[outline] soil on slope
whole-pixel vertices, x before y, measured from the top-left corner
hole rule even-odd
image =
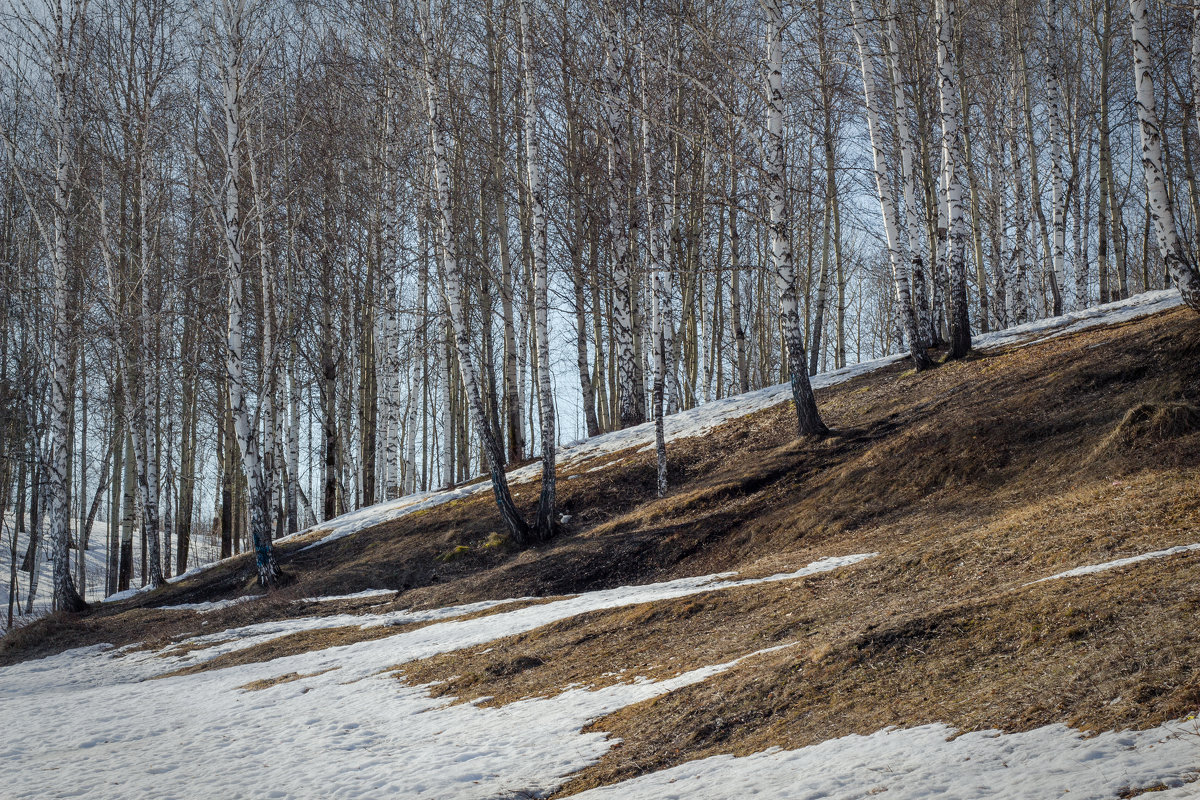
[[[490,696],[493,705],[570,686],[659,677],[777,647],[706,681],[619,712],[594,724],[622,741],[564,788],[564,794],[717,752],[750,753],[771,745],[793,747],[845,734],[937,721],[961,728],[1020,730],[1059,720],[1092,729],[1152,725],[1200,707],[1200,640],[1193,621],[1200,602],[1200,554],[1189,553],[1081,578],[1029,583],[1073,567],[1200,541],[1200,332],[1190,311],[1180,311],[971,358],[917,374],[903,363],[817,393],[821,411],[837,434],[822,441],[795,441],[791,406],[770,408],[669,447],[670,494],[655,499],[653,454],[624,451],[600,472],[588,461],[559,476],[560,509],[572,519],[552,543],[522,550],[497,542],[498,521],[489,492],[429,509],[309,551],[284,544],[279,560],[297,582],[270,597],[203,615],[147,607],[226,598],[250,590],[248,561],[233,562],[157,592],[80,617],[54,616],[0,639],[0,664],[100,641],[170,643],[200,631],[295,615],[299,598],[377,588],[395,588],[395,598],[305,606],[302,613],[338,613],[552,595],[729,570],[754,576],[789,571],[824,556],[878,551],[879,556],[834,573],[583,615],[497,642],[408,664],[400,672],[411,682],[443,681],[434,691],[467,700]],[[356,634],[300,637],[270,650],[312,649]],[[515,486],[518,503],[531,513],[538,486]]]

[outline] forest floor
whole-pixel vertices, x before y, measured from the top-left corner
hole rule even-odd
[[[94,783],[94,797],[125,797],[151,789],[168,796],[267,796],[261,787],[193,770],[213,748],[264,763],[285,797],[430,797],[567,796],[730,797],[752,788],[769,796],[1048,797],[1070,789],[1070,797],[1195,796],[1200,756],[1200,629],[1200,325],[1173,301],[1116,308],[1085,326],[1062,320],[991,338],[973,356],[920,374],[898,359],[818,383],[818,405],[835,435],[820,441],[795,441],[793,411],[778,389],[726,404],[729,413],[679,430],[668,446],[671,491],[656,499],[654,453],[633,435],[564,459],[559,484],[563,530],[550,544],[520,550],[502,538],[490,492],[467,489],[385,505],[348,526],[327,525],[279,543],[280,565],[295,580],[288,588],[257,597],[247,557],[231,559],[158,590],[95,606],[89,615],[48,617],[0,638],[0,692],[13,733],[0,733],[0,758],[22,767],[16,797],[55,797]],[[536,465],[517,475],[513,494],[528,513],[537,499]],[[137,779],[118,772],[121,759],[162,767]],[[120,707],[146,715],[148,728],[118,721]],[[199,700],[224,710],[196,715]],[[187,759],[167,749],[186,741]]]

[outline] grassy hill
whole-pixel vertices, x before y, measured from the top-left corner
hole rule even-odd
[[[670,493],[655,498],[653,454],[638,444],[565,461],[559,483],[561,511],[570,518],[554,542],[522,551],[503,541],[489,491],[466,493],[317,546],[328,527],[280,543],[280,562],[296,583],[267,597],[235,604],[173,610],[162,606],[212,603],[255,592],[246,558],[231,560],[189,578],[78,617],[51,616],[0,639],[0,663],[10,665],[101,642],[164,658],[154,674],[179,678],[259,666],[261,690],[310,677],[269,666],[303,654],[348,652],[451,619],[481,620],[550,605],[563,596],[724,572],[748,579],[787,573],[826,557],[860,555],[862,559],[827,572],[564,614],[541,625],[395,662],[389,673],[445,702],[500,709],[571,692],[679,679],[716,664],[722,670],[593,717],[585,731],[610,738],[600,754],[559,781],[558,797],[715,755],[801,748],[852,734],[943,723],[959,731],[1032,731],[1057,722],[1088,731],[1146,729],[1193,714],[1200,708],[1200,551],[1184,550],[1083,575],[1049,578],[1068,570],[1200,543],[1200,329],[1190,311],[1179,309],[1050,337],[1045,330],[1005,338],[969,358],[919,375],[900,361],[818,391],[819,406],[836,435],[821,441],[795,441],[790,407],[771,405],[669,445]],[[519,505],[531,511],[538,485],[528,480],[513,487]],[[324,601],[309,598],[385,589],[394,593]],[[366,628],[360,620],[422,609]],[[232,648],[225,644],[251,631],[257,639]],[[1122,786],[1128,797],[1159,784]],[[267,623],[298,620],[272,634]]]

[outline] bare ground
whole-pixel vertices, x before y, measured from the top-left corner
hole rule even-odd
[[[768,409],[670,447],[671,493],[655,499],[653,454],[622,452],[601,472],[593,462],[573,467],[559,483],[562,510],[573,518],[556,540],[521,551],[497,541],[498,523],[489,493],[429,509],[310,551],[282,546],[281,561],[296,583],[265,598],[203,615],[148,606],[220,599],[252,590],[247,561],[228,564],[130,603],[101,607],[89,616],[49,618],[0,639],[0,664],[100,641],[171,648],[198,632],[302,614],[354,613],[515,597],[543,597],[733,569],[752,576],[789,571],[823,556],[879,551],[880,556],[832,573],[581,615],[496,642],[407,664],[397,674],[447,697],[501,704],[584,685],[663,677],[776,647],[704,682],[628,708],[593,723],[622,740],[597,764],[576,775],[561,795],[707,755],[799,746],[850,733],[869,733],[885,726],[945,722],[962,729],[1023,730],[1059,720],[1089,730],[1149,726],[1196,711],[1200,703],[1200,553],[1189,553],[1084,577],[1029,583],[1073,567],[1200,541],[1200,333],[1189,311],[1181,311],[952,363],[920,375],[900,364],[818,393],[818,403],[836,435],[820,442],[793,441],[790,406]],[[226,659],[239,664],[383,634],[350,627],[299,635]],[[394,598],[302,605],[300,597],[393,588]],[[532,510],[537,486],[516,486],[517,503]]]

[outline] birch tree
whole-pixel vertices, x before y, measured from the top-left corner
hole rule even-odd
[[[631,285],[630,220],[627,206],[629,190],[629,162],[626,114],[627,100],[623,78],[618,63],[617,17],[607,5],[599,15],[600,34],[604,53],[601,96],[603,127],[607,145],[609,182],[608,207],[610,240],[612,253],[614,307],[611,322],[616,340],[620,427],[640,424],[645,418],[644,400],[637,392],[639,368],[634,343],[632,291]]]
[[[524,105],[524,138],[526,150],[527,185],[532,223],[532,258],[534,277],[534,313],[535,339],[538,354],[537,373],[538,395],[541,426],[542,468],[542,488],[535,526],[538,538],[547,539],[554,533],[556,498],[555,452],[556,448],[555,406],[551,385],[548,313],[547,225],[545,206],[545,189],[541,175],[541,160],[537,126],[538,108],[535,80],[529,0],[518,0]]]
[[[962,358],[971,348],[971,335],[969,323],[965,268],[965,229],[962,186],[960,172],[962,168],[960,124],[961,112],[957,87],[958,75],[955,49],[952,44],[955,6],[956,0],[937,0],[937,40],[938,83],[940,96],[942,136],[943,199],[948,225],[947,260],[950,296],[950,348],[947,358]]]
[[[18,88],[43,99],[39,105],[46,128],[44,143],[31,157],[33,164],[22,164],[17,144],[6,130],[4,136],[10,167],[20,184],[50,266],[52,286],[49,387],[49,435],[42,461],[48,477],[48,515],[54,603],[58,609],[75,613],[89,608],[76,587],[69,567],[71,531],[70,441],[75,419],[68,399],[75,395],[72,380],[72,321],[69,282],[78,265],[72,262],[69,244],[74,213],[71,192],[77,178],[76,137],[80,120],[80,86],[87,15],[87,0],[54,0],[36,8],[20,0],[14,30],[31,52],[9,53],[7,66]],[[48,81],[48,98],[28,82],[42,76]],[[39,67],[40,75],[25,74],[29,66]],[[35,582],[31,571],[31,603]],[[40,209],[48,209],[49,221]],[[30,569],[38,569],[35,558]]]
[[[282,577],[273,552],[270,502],[271,492],[264,466],[257,430],[257,414],[252,415],[247,394],[244,321],[245,275],[243,262],[244,228],[241,203],[242,151],[247,146],[245,89],[248,75],[257,65],[256,60],[262,52],[252,47],[252,38],[262,7],[249,0],[217,0],[211,8],[208,24],[218,71],[218,88],[223,119],[223,133],[214,129],[224,166],[224,178],[220,190],[221,220],[225,250],[227,294],[227,317],[225,367],[234,436],[247,482],[250,528],[259,583],[268,587],[275,587]]]
[[[769,230],[775,282],[779,294],[781,327],[787,356],[799,435],[803,437],[827,435],[828,429],[820,417],[806,368],[807,363],[800,317],[792,247],[791,226],[786,210],[786,182],[784,148],[784,101],[782,89],[784,17],[781,0],[759,0],[766,22],[765,92],[767,107],[767,119],[764,147],[764,181],[769,209]]]
[[[463,382],[472,419],[483,446],[483,453],[491,479],[495,500],[505,526],[516,543],[525,545],[530,535],[529,528],[513,502],[504,471],[504,454],[500,443],[488,424],[465,317],[464,290],[452,219],[449,165],[449,137],[446,122],[441,110],[443,104],[439,55],[435,50],[429,0],[417,0],[417,22],[420,36],[426,112],[429,126],[429,155],[434,187],[434,202],[443,268],[443,278],[446,308],[452,328],[460,375]]]
[[[1200,313],[1200,277],[1195,260],[1178,235],[1163,153],[1163,137],[1158,114],[1152,72],[1152,52],[1147,0],[1130,0],[1136,103],[1142,146],[1142,160],[1148,207],[1157,238],[1159,250],[1169,275],[1179,289],[1186,305]]]
[[[894,126],[900,149],[905,221],[909,256],[911,261],[912,297],[917,316],[921,345],[930,346],[936,338],[930,311],[922,242],[920,217],[916,202],[917,192],[915,152],[908,117],[908,104],[901,76],[900,51],[900,38],[897,21],[899,14],[895,0],[889,0],[887,19],[887,48],[890,78],[893,92]]]
[[[887,247],[897,299],[910,354],[918,371],[933,366],[924,346],[911,296],[909,268],[906,257],[911,245],[903,241],[886,161],[879,110],[880,101],[876,90],[874,61],[869,49],[865,20],[858,0],[850,0],[854,32],[860,58],[870,141],[872,148],[876,187],[883,219]]]
[[[1053,274],[1058,293],[1056,299],[1065,292],[1067,282],[1065,278],[1066,188],[1062,164],[1063,150],[1063,132],[1060,83],[1061,61],[1057,18],[1058,0],[1046,0],[1045,9],[1047,33],[1046,83],[1051,165],[1052,217],[1052,260]],[[1060,298],[1055,309],[1056,315],[1070,309],[1070,305]]]

